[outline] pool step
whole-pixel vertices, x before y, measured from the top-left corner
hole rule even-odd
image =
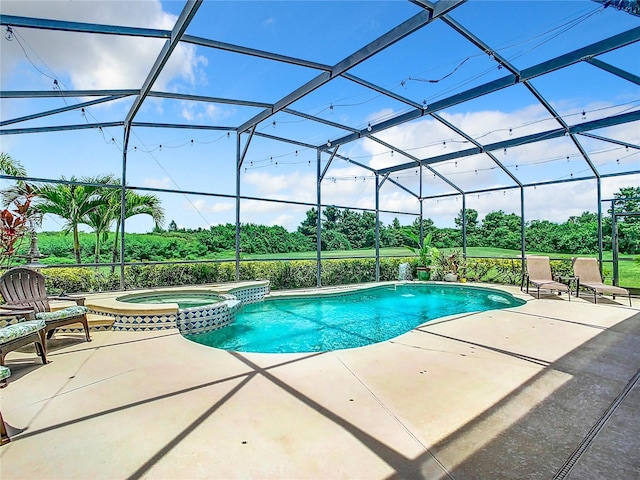
[[[89,313],[87,314],[87,318],[90,330],[97,329],[105,329],[105,327],[111,328],[115,320],[115,317],[108,316]]]
[[[87,317],[90,332],[91,331],[106,331],[111,330],[115,319],[114,317],[89,313]],[[57,328],[57,331],[68,333],[84,333],[84,330],[81,324],[76,323]]]

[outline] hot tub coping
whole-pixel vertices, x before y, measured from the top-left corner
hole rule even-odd
[[[168,286],[121,291],[87,294],[84,304],[92,311],[108,314],[129,315],[151,315],[176,314],[178,310],[178,303],[155,304],[151,303],[127,303],[116,299],[125,295],[152,294],[168,291],[172,293],[182,292],[189,293],[207,293],[219,295],[233,294],[237,291],[253,287],[261,287],[269,285],[269,281],[248,281],[223,284],[214,284],[191,286],[180,286],[176,287]]]

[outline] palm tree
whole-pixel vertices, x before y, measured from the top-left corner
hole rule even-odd
[[[70,230],[73,234],[73,246],[76,263],[81,263],[80,247],[78,230],[78,226],[86,222],[86,218],[89,213],[100,206],[102,202],[100,195],[101,187],[97,186],[78,185],[73,183],[63,183],[59,184],[48,184],[40,185],[35,188],[35,193],[38,199],[37,208],[42,214],[51,214],[59,216],[66,221],[62,231],[67,234]],[[76,182],[78,181],[73,175],[68,181]],[[98,179],[97,183],[107,183]],[[64,175],[61,180],[66,182]]]
[[[149,194],[139,194],[127,189],[125,196],[125,219],[142,214],[151,216],[154,221],[156,228],[161,227],[164,221],[164,209],[162,208],[160,199],[153,195]],[[119,244],[119,236],[121,223],[120,206],[121,195],[118,199],[118,211],[115,219],[116,223],[115,236],[112,253],[112,263],[116,263],[118,258]],[[112,272],[116,268],[112,266]]]
[[[121,190],[117,188],[103,187],[98,193],[100,199],[100,203],[83,217],[83,223],[92,228],[96,236],[96,240],[94,254],[94,263],[100,263],[101,243],[107,241],[110,228],[113,223],[120,215],[120,198]],[[119,181],[115,175],[109,174],[91,178],[83,178],[83,182],[90,183],[101,183],[113,185],[118,185]]]
[[[4,153],[0,153],[0,174],[25,177],[26,175],[26,170],[19,161],[15,160],[8,154]]]

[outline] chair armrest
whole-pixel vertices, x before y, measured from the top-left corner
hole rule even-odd
[[[563,283],[568,283],[572,281],[577,281],[579,277],[575,276],[570,276],[556,275],[552,278],[556,281],[559,281]]]
[[[4,304],[0,306],[0,317],[6,317],[13,316],[22,317],[27,320],[35,318],[34,314],[34,310],[22,307],[17,305]]]
[[[49,296],[48,299],[51,300],[72,301],[74,301],[77,305],[82,306],[84,306],[85,300],[86,297],[74,297],[64,294],[60,294],[62,295],[54,296]]]

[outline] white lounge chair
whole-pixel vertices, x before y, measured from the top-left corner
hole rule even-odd
[[[578,280],[576,294],[578,296],[578,288],[581,286],[594,292],[594,303],[597,303],[597,298],[598,294],[611,293],[614,300],[616,295],[624,295],[628,296],[629,302],[629,306],[632,306],[630,291],[621,287],[609,285],[604,283],[599,270],[598,260],[594,258],[573,258],[573,271]]]
[[[570,302],[571,296],[569,285],[556,281],[552,276],[550,265],[550,260],[548,256],[538,256],[530,255],[526,257],[526,266],[527,272],[523,279],[521,287],[526,285],[526,292],[529,293],[529,285],[531,284],[537,287],[537,298],[540,299],[540,290],[542,289],[551,291],[566,292]]]

